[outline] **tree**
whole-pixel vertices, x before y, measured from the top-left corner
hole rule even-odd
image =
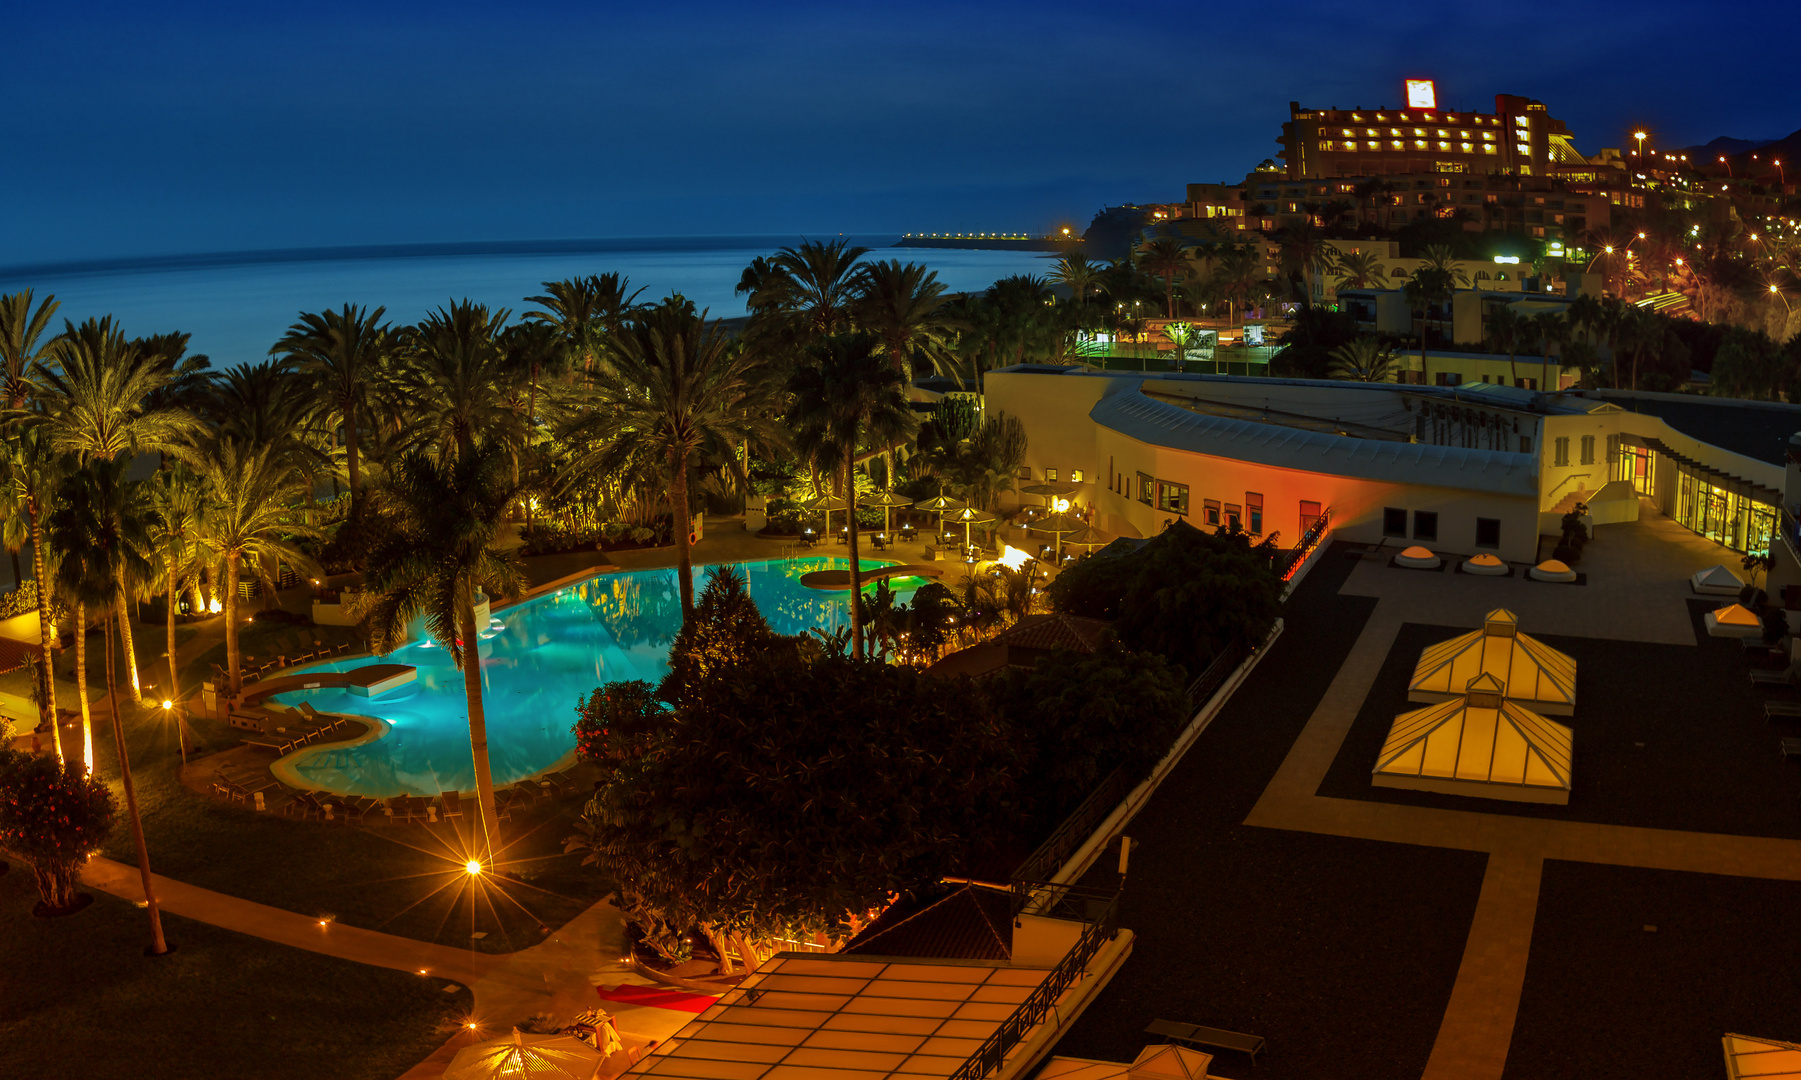
[[[817,935],[846,936],[896,893],[922,887],[965,869],[1017,820],[1017,748],[1005,729],[974,702],[979,694],[912,669],[780,640],[751,661],[723,665],[689,687],[681,705],[666,714],[639,691],[631,696],[644,710],[629,726],[648,733],[610,767],[567,845],[603,867],[623,911],[656,941],[695,927],[708,937],[729,973],[733,948],[753,968],[776,939]]]
[[[1549,359],[1552,349],[1567,350],[1571,339],[1571,325],[1562,312],[1543,312],[1529,317],[1530,337],[1538,343],[1541,353],[1541,376],[1539,382],[1539,390],[1561,390],[1556,380],[1549,380]]]
[[[602,354],[605,337],[623,326],[635,308],[643,289],[629,291],[629,279],[619,274],[609,273],[541,283],[546,295],[526,297],[526,301],[540,306],[543,310],[524,313],[523,320],[547,325],[555,330],[565,349],[572,367],[578,360],[581,370],[590,372]],[[534,369],[532,379],[535,388],[538,373]]]
[[[27,289],[19,293],[0,295],[0,395],[9,411],[22,408],[31,392],[39,372],[49,357],[52,345],[44,339],[52,318],[60,305],[54,296],[48,296],[33,309],[33,290]]]
[[[275,567],[284,561],[306,574],[318,571],[311,558],[296,547],[289,537],[317,536],[316,529],[297,520],[291,506],[306,494],[305,479],[270,446],[254,446],[228,435],[204,439],[191,450],[191,462],[211,493],[200,525],[204,549],[224,565],[224,619],[230,692],[235,695],[242,686],[237,608],[240,578],[246,562],[253,567],[265,590],[275,589]]]
[[[1333,350],[1331,354],[1333,361],[1327,376],[1334,379],[1366,382],[1394,382],[1398,378],[1399,358],[1378,339],[1372,336],[1362,336]]]
[[[704,588],[692,616],[685,620],[668,653],[670,670],[656,691],[658,699],[679,706],[692,688],[729,666],[752,661],[779,640],[749,594],[743,573],[730,564],[708,568]]]
[[[370,406],[372,391],[394,347],[393,331],[382,320],[386,309],[380,306],[372,310],[346,303],[339,312],[303,313],[269,352],[291,358],[307,381],[321,413],[342,425],[350,499],[350,517],[360,517],[363,485],[360,456],[360,425]]]
[[[1431,244],[1424,249],[1421,256],[1424,263],[1423,269],[1428,269],[1444,274],[1449,282],[1457,288],[1471,288],[1471,282],[1466,271],[1455,265],[1459,258],[1457,252],[1448,244]]]
[[[33,572],[40,625],[40,649],[38,663],[40,726],[48,726],[59,761],[65,757],[56,715],[53,644],[57,632],[52,614],[44,524],[53,504],[55,490],[63,474],[73,466],[70,457],[53,449],[50,430],[40,423],[15,426],[3,444],[5,476],[14,504],[23,506],[29,521],[32,550]]]
[[[1356,321],[1350,312],[1316,306],[1299,309],[1277,343],[1283,347],[1271,360],[1272,373],[1284,376],[1311,378],[1328,378],[1334,350],[1355,340],[1358,336]]]
[[[852,308],[856,325],[879,339],[891,365],[910,383],[916,368],[915,357],[933,362],[949,345],[954,333],[945,308],[945,289],[934,273],[920,264],[888,260],[863,265],[859,291]]]
[[[1049,276],[1049,280],[1070,290],[1072,299],[1080,311],[1084,307],[1088,296],[1101,290],[1101,268],[1092,263],[1083,255],[1064,257],[1053,269]]]
[[[1490,347],[1507,353],[1514,385],[1519,385],[1515,355],[1527,331],[1526,320],[1510,306],[1501,305],[1488,312],[1486,341]]]
[[[117,812],[110,788],[76,764],[0,748],[0,847],[18,854],[32,866],[40,897],[39,914],[60,914],[78,909],[83,903],[77,891],[80,870],[90,855],[102,849],[111,832]]]
[[[181,590],[197,580],[203,568],[202,547],[206,507],[204,487],[199,478],[182,465],[162,472],[148,483],[149,507],[152,513],[151,538],[154,558],[165,584],[165,609],[166,649],[169,671],[168,700],[179,701],[181,697],[177,656],[176,619],[177,601]]]
[[[1222,253],[1216,273],[1216,290],[1232,302],[1235,315],[1249,305],[1250,298],[1258,289],[1264,279],[1262,253],[1249,245],[1233,245]]]
[[[795,445],[803,457],[824,471],[837,470],[842,494],[848,503],[848,554],[852,600],[861,592],[855,477],[857,452],[864,445],[883,452],[916,432],[918,419],[905,398],[906,380],[882,357],[880,340],[864,332],[830,336],[809,350],[808,361],[790,380]],[[851,603],[851,638],[853,655],[863,655],[863,633],[857,604]]]
[[[501,336],[510,313],[506,308],[494,311],[466,299],[435,311],[420,323],[399,332],[404,354],[394,383],[410,407],[413,424],[412,443],[444,458],[469,456],[478,441],[500,441],[512,446],[523,432],[516,413],[508,405],[505,389],[510,371]]]
[[[737,444],[751,438],[775,438],[770,419],[744,407],[758,392],[755,382],[762,371],[756,357],[674,295],[661,306],[638,313],[608,344],[605,369],[599,372],[583,402],[584,413],[564,431],[568,440],[596,440],[600,449],[584,457],[579,467],[591,473],[607,475],[642,453],[654,457],[668,485],[684,620],[693,610],[692,558],[689,531],[690,473],[700,457],[730,458]]]
[[[1337,257],[1334,266],[1335,272],[1342,276],[1337,288],[1366,288],[1386,279],[1385,266],[1374,252],[1354,250]]]
[[[1421,371],[1425,371],[1429,331],[1428,318],[1433,307],[1448,304],[1453,296],[1454,279],[1448,271],[1430,266],[1424,266],[1414,272],[1403,287],[1403,292],[1411,310],[1419,316],[1420,328]]]
[[[400,460],[388,493],[395,512],[395,529],[370,551],[366,576],[371,603],[367,617],[375,650],[385,655],[404,640],[410,620],[422,615],[427,632],[446,650],[463,674],[484,848],[478,859],[489,868],[502,850],[489,757],[479,653],[480,632],[485,628],[475,624],[474,599],[477,590],[496,597],[521,593],[527,584],[514,552],[497,547],[501,525],[516,493],[507,476],[504,447],[482,442],[460,457],[439,461],[415,451]]]
[[[1138,265],[1144,272],[1164,280],[1167,316],[1174,319],[1174,293],[1177,281],[1189,272],[1190,266],[1188,257],[1192,246],[1182,239],[1171,237],[1160,237],[1147,242],[1140,247],[1138,255]]]
[[[863,283],[857,264],[869,249],[838,240],[828,242],[806,241],[796,247],[785,247],[766,263],[759,285],[748,301],[752,308],[775,313],[791,325],[804,340],[814,340],[850,329],[852,322],[852,309]]]
[[[1324,271],[1331,266],[1333,249],[1328,245],[1322,232],[1308,219],[1281,228],[1276,234],[1280,258],[1292,281],[1297,283],[1303,306],[1312,306],[1312,275],[1317,270]]]

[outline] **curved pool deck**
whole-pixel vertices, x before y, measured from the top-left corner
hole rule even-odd
[[[667,671],[667,651],[682,621],[675,569],[597,572],[504,607],[496,606],[478,645],[493,781],[499,787],[561,767],[573,760],[575,712],[581,700],[604,683],[625,680],[659,681]],[[384,657],[345,657],[302,666],[246,689],[253,698],[292,706],[306,700],[318,711],[366,718],[377,723],[362,739],[303,747],[280,759],[272,767],[281,780],[298,788],[381,798],[474,789],[463,675],[446,652],[415,628],[415,640]],[[833,555],[730,564],[745,575],[749,592],[775,632],[792,635],[816,628],[832,630],[848,623],[848,560]],[[921,583],[923,568],[864,559],[869,583],[889,577],[904,599]],[[845,586],[823,592],[802,582],[818,572],[842,574]],[[696,566],[696,591],[703,589],[706,566]]]

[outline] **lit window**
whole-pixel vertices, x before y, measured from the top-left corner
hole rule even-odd
[[[1495,154],[1497,150],[1496,144],[1488,143],[1483,145],[1482,149],[1485,154]]]
[[[1450,148],[1450,143],[1447,141],[1441,141],[1436,144],[1439,151],[1448,151]]]
[[[1138,479],[1138,500],[1147,505],[1152,504],[1154,496],[1153,486],[1155,482],[1150,475],[1140,472],[1136,474]]]
[[[1083,470],[1071,470],[1070,479],[1070,483],[1079,483],[1083,482],[1084,475]]]
[[[1448,137],[1448,132],[1444,129],[1437,129],[1436,133],[1439,138],[1443,139]]]
[[[1522,155],[1530,156],[1530,148],[1528,144],[1520,143],[1516,145],[1516,152]]]
[[[1386,119],[1385,114],[1378,113],[1375,118],[1379,121],[1382,121]]]
[[[1342,135],[1348,137],[1354,134],[1353,130],[1349,129],[1342,129]]]
[[[1460,145],[1461,152],[1466,153],[1470,153],[1474,150],[1471,142],[1462,142]]]
[[[1205,524],[1217,528],[1221,523],[1221,503],[1215,499],[1204,500],[1204,518]]]
[[[1459,132],[1460,138],[1467,140],[1472,138],[1471,133],[1465,129]]]
[[[1398,139],[1391,142],[1391,148],[1394,150],[1402,150],[1404,147],[1404,142]]]
[[[1044,480],[1048,482],[1055,482],[1058,478],[1058,470],[1054,468],[1045,468],[1043,471]]]
[[[1428,144],[1426,140],[1421,139],[1419,140],[1415,140],[1414,144],[1414,148],[1420,150],[1427,150]]]
[[[1180,485],[1159,481],[1157,508],[1162,511],[1171,512],[1185,516],[1189,509],[1189,488],[1185,485]]]
[[[1521,116],[1516,116],[1514,122],[1516,127],[1523,128],[1527,128],[1529,125],[1529,121],[1527,117]]]
[[[1367,136],[1374,137],[1379,134],[1378,130],[1372,128],[1370,129],[1366,129],[1365,133]]]
[[[1496,138],[1496,133],[1492,131],[1482,132],[1482,138],[1486,141],[1494,141]]]
[[[1413,131],[1413,135],[1418,136],[1424,136],[1426,133],[1424,129],[1419,128],[1415,128]]]

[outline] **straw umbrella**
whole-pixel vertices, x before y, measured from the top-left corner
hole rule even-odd
[[[995,516],[978,509],[970,507],[964,507],[951,517],[952,523],[962,524],[965,530],[965,548],[971,547],[970,532],[970,527],[975,524],[990,522],[996,520]]]
[[[1062,534],[1071,533],[1085,527],[1085,523],[1065,512],[1059,512],[1032,523],[1031,529],[1054,533],[1057,538],[1057,554],[1060,558]]]
[[[1052,497],[1059,497],[1073,494],[1077,489],[1075,485],[1058,482],[1045,482],[1024,487],[1020,489],[1022,494],[1038,495],[1045,499],[1045,506],[1050,507]]]
[[[1060,545],[1082,546],[1087,549],[1104,546],[1111,541],[1106,535],[1091,526],[1084,524],[1078,528],[1060,537]]]
[[[571,1035],[527,1034],[516,1030],[507,1037],[470,1046],[458,1051],[444,1075],[445,1080],[499,1080],[511,1077],[531,1077],[535,1080],[590,1080],[597,1075],[605,1059],[597,1050]]]
[[[935,498],[916,504],[918,508],[931,512],[936,512],[939,516],[938,530],[941,534],[944,530],[946,512],[960,511],[966,509],[966,504],[950,497],[941,494]]]
[[[829,535],[830,512],[837,510],[845,510],[849,509],[849,503],[841,497],[833,494],[826,494],[815,499],[807,504],[809,509],[823,511],[825,515],[825,523],[821,535],[825,536]]]
[[[911,506],[913,501],[901,497],[890,491],[885,491],[875,495],[862,499],[863,504],[867,506],[881,506],[884,510],[884,539],[891,530],[891,514],[893,509]]]

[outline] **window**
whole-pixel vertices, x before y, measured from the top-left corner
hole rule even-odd
[[[1554,467],[1567,467],[1569,463],[1569,439],[1565,437],[1554,438]]]
[[[1407,534],[1407,511],[1403,508],[1390,508],[1383,509],[1383,534],[1388,537],[1405,538]]]
[[[1520,377],[1516,379],[1516,387],[1532,390],[1537,390],[1536,379]]]
[[[1263,497],[1260,493],[1246,492],[1245,503],[1248,519],[1248,531],[1253,535],[1261,535],[1263,530]]]
[[[1221,523],[1221,503],[1215,499],[1204,500],[1204,520],[1206,524],[1217,528]]]
[[[1028,480],[1032,479],[1032,468],[1023,466],[1018,469],[1017,476],[1019,479]]]
[[[1607,436],[1606,447],[1607,461],[1610,466],[1619,461],[1621,452],[1621,437],[1616,434]]]
[[[1147,505],[1152,505],[1154,497],[1153,487],[1154,483],[1153,478],[1147,474],[1141,472],[1137,473],[1138,481],[1138,501]]]
[[[1228,530],[1237,531],[1243,528],[1241,507],[1236,504],[1225,504],[1224,508],[1225,520],[1225,525]]]
[[[1070,482],[1075,483],[1082,483],[1084,475],[1083,470],[1077,470],[1071,470],[1070,475]]]
[[[1501,523],[1499,519],[1476,518],[1476,546],[1486,548],[1499,548]]]
[[[1413,539],[1433,542],[1438,539],[1438,512],[1416,511],[1414,515]]]
[[[1185,485],[1181,485],[1158,481],[1159,490],[1157,508],[1160,510],[1186,516],[1189,509],[1189,488]]]
[[[1595,465],[1595,437],[1591,435],[1585,435],[1580,437],[1580,464],[1585,465]]]
[[[1302,500],[1299,505],[1299,523],[1303,533],[1313,526],[1322,515],[1322,508],[1320,503],[1316,501],[1308,501]]]
[[[1533,449],[1533,439],[1529,436],[1521,436],[1519,443],[1519,453],[1532,453]]]
[[[1045,481],[1050,482],[1055,482],[1058,478],[1058,469],[1046,467],[1043,471]]]

